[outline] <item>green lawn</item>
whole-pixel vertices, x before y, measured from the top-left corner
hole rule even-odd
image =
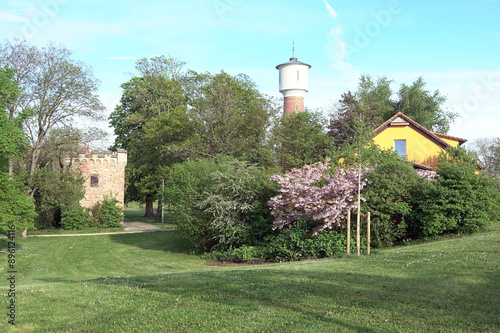
[[[16,326],[7,325],[6,315],[1,315],[0,332],[316,332],[500,332],[500,231],[497,225],[495,230],[477,235],[379,251],[370,256],[354,256],[280,264],[212,266],[193,253],[191,246],[174,231],[152,233],[18,239],[16,274]],[[2,290],[8,290],[6,240],[0,240],[3,262],[0,266]],[[3,291],[4,299],[2,308],[5,314],[8,298]]]

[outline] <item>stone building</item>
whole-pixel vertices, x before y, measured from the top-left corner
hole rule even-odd
[[[108,152],[102,153],[90,152],[89,148],[85,152],[73,155],[67,158],[66,163],[73,168],[81,170],[83,176],[85,180],[84,184],[85,190],[85,197],[79,203],[84,207],[91,207],[98,202],[102,202],[105,196],[116,198],[119,205],[123,207],[124,202],[125,184],[125,167],[127,163],[127,150],[119,149],[115,152]]]

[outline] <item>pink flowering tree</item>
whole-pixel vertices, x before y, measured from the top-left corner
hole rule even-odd
[[[437,172],[432,170],[425,170],[419,169],[415,171],[419,177],[420,177],[425,180],[433,181],[437,181],[437,179],[439,176]]]
[[[310,219],[318,222],[319,226],[314,231],[315,235],[324,230],[341,226],[347,215],[347,211],[357,207],[358,174],[359,170],[355,169],[337,169],[332,173],[328,171],[328,161],[303,166],[303,168],[293,169],[285,175],[275,175],[270,178],[279,184],[278,194],[269,200],[268,204],[275,219],[273,229],[282,229],[300,219]],[[365,169],[362,169],[361,188],[366,186]]]

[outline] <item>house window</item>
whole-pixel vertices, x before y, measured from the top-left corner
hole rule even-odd
[[[92,175],[90,178],[90,186],[93,187],[99,187],[99,177],[96,175]]]
[[[406,140],[394,140],[394,150],[396,151],[400,158],[402,158],[406,159],[407,155],[406,146]]]

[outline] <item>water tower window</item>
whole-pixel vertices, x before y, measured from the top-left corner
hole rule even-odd
[[[299,111],[299,105],[297,104],[295,104],[295,111]]]
[[[92,175],[90,178],[90,186],[93,187],[99,187],[99,177],[96,175]]]
[[[400,158],[402,158],[406,159],[407,155],[406,150],[406,140],[394,140],[394,150],[396,151]]]
[[[299,73],[300,73],[298,69],[297,71],[297,82],[299,79]]]

